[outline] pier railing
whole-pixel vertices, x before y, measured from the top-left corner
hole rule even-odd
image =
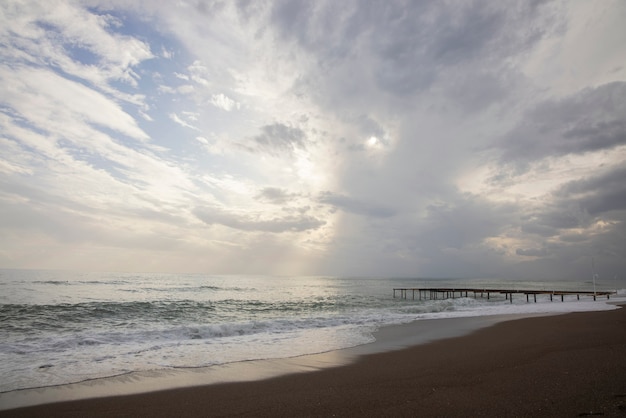
[[[512,303],[514,294],[526,295],[526,301],[530,303],[530,297],[532,294],[534,302],[537,302],[537,295],[549,295],[551,302],[555,296],[560,296],[562,303],[567,295],[575,295],[579,301],[581,296],[592,296],[594,301],[599,296],[606,296],[608,300],[611,294],[615,294],[615,291],[591,291],[575,290],[571,291],[567,290],[534,290],[471,288],[393,288],[393,296],[395,299],[398,292],[401,299],[408,299],[408,294],[411,293],[411,297],[414,301],[416,297],[420,300],[428,300],[447,299],[459,297],[469,297],[470,293],[474,298],[486,296],[488,300],[494,294],[504,294],[506,299]]]

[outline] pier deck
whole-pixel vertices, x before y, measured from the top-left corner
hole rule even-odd
[[[571,295],[577,296],[577,300],[580,300],[580,296],[592,296],[595,302],[597,296],[606,296],[608,300],[611,294],[615,294],[615,291],[593,291],[575,290],[571,291],[567,290],[534,290],[470,288],[393,288],[393,297],[396,298],[397,291],[401,299],[408,299],[409,292],[411,292],[413,301],[416,299],[416,292],[419,300],[428,300],[447,299],[459,297],[468,297],[471,293],[474,298],[486,296],[489,300],[492,294],[504,294],[506,299],[512,302],[514,294],[522,294],[526,296],[526,301],[530,303],[530,296],[532,295],[535,303],[537,300],[537,295],[549,295],[551,302],[554,296],[560,296],[562,302],[564,300],[564,296]]]

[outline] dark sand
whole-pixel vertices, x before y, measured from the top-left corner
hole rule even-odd
[[[368,355],[349,365],[314,372],[293,374],[262,381],[221,384],[133,395],[66,402],[0,411],[0,417],[76,417],[105,416],[188,417],[195,416],[300,417],[307,416],[470,417],[480,416],[497,417],[515,416],[528,417],[626,416],[626,308],[611,311],[591,312],[521,319],[499,323],[466,336],[442,340],[397,351]]]

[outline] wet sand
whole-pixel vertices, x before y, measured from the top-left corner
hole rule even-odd
[[[149,416],[153,417],[188,416],[290,417],[301,416],[426,416],[431,417],[506,416],[537,417],[612,416],[626,417],[626,309],[609,311],[577,313],[520,319],[502,322],[461,337],[455,337],[388,352],[363,355],[349,365],[281,376],[265,380],[227,383],[144,393],[64,402],[0,411],[0,417],[28,417]]]

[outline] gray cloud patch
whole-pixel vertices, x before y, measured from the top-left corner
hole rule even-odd
[[[559,231],[558,229],[552,226],[547,225],[543,224],[540,224],[534,220],[523,223],[521,227],[522,232],[531,234],[535,234],[544,237],[549,237],[553,236],[558,235]]]
[[[559,229],[569,229],[581,227],[587,223],[585,213],[581,211],[574,211],[576,210],[569,211],[564,208],[556,208],[539,215],[536,220],[539,225],[545,225]]]
[[[562,242],[575,243],[580,242],[584,242],[589,240],[588,236],[584,234],[569,234],[565,233],[567,234],[562,234],[558,237]]]
[[[380,205],[359,200],[348,196],[327,191],[320,194],[318,201],[321,203],[328,204],[334,207],[348,212],[366,216],[381,218],[391,217],[395,214],[394,210],[383,205]]]
[[[291,216],[277,217],[270,219],[263,219],[258,216],[249,216],[228,212],[216,207],[196,208],[193,212],[196,217],[208,225],[219,224],[231,228],[246,231],[257,231],[278,233],[287,232],[299,232],[318,228],[324,225],[325,222],[310,216]]]
[[[576,203],[584,210],[594,217],[612,211],[617,211],[626,210],[626,167],[620,167],[618,168],[601,174],[597,176],[580,180],[569,182],[555,192],[555,195],[565,202],[572,203]]]
[[[278,123],[261,127],[261,134],[253,138],[253,140],[259,150],[275,156],[287,154],[292,154],[295,149],[301,149],[306,148],[306,135],[301,129],[292,127]]]
[[[273,187],[264,187],[255,197],[260,200],[275,204],[283,204],[287,202],[292,199],[296,198],[298,195],[294,193],[290,193],[284,189]]]
[[[425,225],[429,225],[417,236],[428,253],[433,248],[455,248],[460,249],[481,242],[484,238],[498,235],[502,227],[510,221],[512,207],[508,205],[494,206],[480,198],[468,198],[459,196],[453,202],[445,204],[435,204],[427,206],[427,216]]]
[[[550,156],[562,156],[570,154],[579,154],[604,149],[608,150],[626,144],[626,82],[614,82],[595,88],[589,88],[562,100],[545,102],[526,114],[522,123],[503,139],[500,145],[503,149],[502,162],[521,163]]]
[[[551,240],[548,249],[551,257],[570,263],[585,263],[580,259],[594,255],[602,257],[604,263],[614,266],[620,263],[623,258],[618,249],[623,241],[626,203],[626,167],[613,167],[595,175],[566,183],[552,194],[553,200],[549,205],[521,216],[521,231],[532,239],[539,243],[546,238],[557,238],[559,241]],[[544,247],[539,248],[521,248],[516,251],[516,255],[532,257],[544,257]]]
[[[516,250],[516,254],[521,256],[536,257],[543,257],[547,256],[548,252],[545,248],[539,249],[531,248],[529,249],[518,249]]]
[[[522,217],[522,232],[531,233],[546,237],[558,235],[560,230],[564,230],[587,227],[593,220],[599,217],[610,219],[617,217],[626,209],[626,168],[620,167],[591,177],[569,182],[558,189],[553,193],[554,200],[549,206]]]
[[[496,59],[509,57],[527,49],[547,34],[560,28],[558,15],[543,13],[542,2],[519,2],[503,4],[481,1],[465,5],[459,4],[452,8],[440,2],[408,2],[391,0],[386,2],[373,1],[313,3],[305,1],[275,1],[271,16],[272,22],[281,39],[293,42],[315,55],[326,78],[343,76],[343,72],[336,69],[353,60],[367,73],[363,73],[353,65],[347,82],[365,77],[380,89],[403,97],[428,88],[450,69],[456,70],[462,64],[464,73],[473,70],[467,65],[487,61],[493,65]]]

